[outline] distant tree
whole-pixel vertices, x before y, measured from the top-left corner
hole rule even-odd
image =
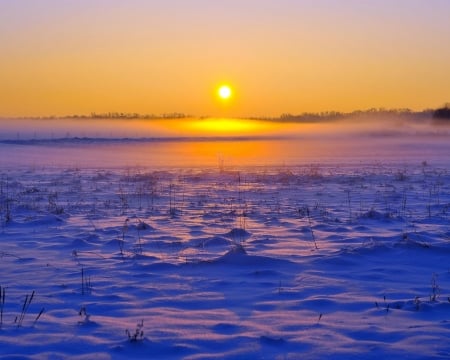
[[[437,120],[450,120],[450,104],[447,103],[444,107],[438,109],[433,112],[433,118]]]

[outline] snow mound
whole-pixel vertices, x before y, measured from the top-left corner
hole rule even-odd
[[[230,238],[234,240],[244,240],[248,239],[251,235],[252,234],[248,232],[244,229],[240,228],[233,228],[232,230],[224,234],[224,236]]]

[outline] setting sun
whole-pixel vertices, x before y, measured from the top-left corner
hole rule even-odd
[[[224,100],[225,100],[229,99],[232,95],[232,89],[227,85],[224,85],[220,86],[217,92],[219,97]]]

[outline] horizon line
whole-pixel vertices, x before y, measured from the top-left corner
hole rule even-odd
[[[194,115],[181,112],[172,112],[157,114],[149,114],[134,112],[100,112],[102,113],[92,112],[88,114],[44,115],[22,115],[10,116],[0,115],[0,120],[26,120],[41,120],[64,119],[106,119],[129,120],[165,120],[189,118],[207,119],[216,118],[228,118],[258,120],[285,120],[289,118],[312,117],[322,118],[333,117],[342,117],[355,115],[384,113],[395,114],[426,114],[431,113],[441,108],[450,108],[450,103],[446,103],[445,105],[439,108],[427,108],[420,110],[413,110],[409,108],[393,108],[375,107],[364,109],[358,109],[350,111],[337,111],[333,110],[319,111],[306,111],[295,114],[288,112],[283,112],[276,116],[258,116],[254,115],[244,116],[232,116],[226,117],[222,116],[200,115]]]

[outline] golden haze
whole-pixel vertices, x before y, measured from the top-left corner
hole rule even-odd
[[[327,2],[327,6],[303,1],[259,2],[230,0],[226,2],[177,2],[178,11],[174,13],[172,1],[89,2],[88,9],[84,1],[71,2],[27,1],[27,8],[16,1],[0,1],[0,116],[40,116],[120,112],[154,114],[180,112],[196,116],[229,117],[277,116],[283,113],[317,112],[331,110],[344,112],[375,107],[421,109],[440,106],[450,100],[450,74],[448,67],[450,58],[450,23],[448,19],[450,3],[446,1],[408,3],[383,0],[372,2]],[[223,80],[236,88],[236,94],[226,107],[216,98],[216,85]]]

